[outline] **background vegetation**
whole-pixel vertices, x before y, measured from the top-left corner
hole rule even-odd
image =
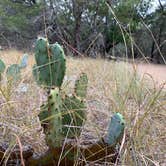
[[[52,43],[57,41],[64,45],[68,55],[79,55],[79,53],[84,54],[88,56],[95,57],[99,55],[107,58],[118,57],[141,58],[143,57],[157,63],[165,63],[165,57],[166,45],[165,41],[166,37],[166,3],[162,0],[110,0],[64,0],[60,1],[50,0],[4,0],[0,2],[0,44],[3,48],[14,47],[21,49],[30,49],[38,35],[47,36]]]

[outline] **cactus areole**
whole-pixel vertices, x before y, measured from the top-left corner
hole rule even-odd
[[[36,40],[35,51],[35,57],[36,63],[34,68],[33,69],[33,74],[38,84],[43,85],[49,87],[61,87],[65,73],[66,67],[66,61],[63,49],[58,43],[53,44],[49,44],[47,40],[44,38],[38,38],[37,42]]]

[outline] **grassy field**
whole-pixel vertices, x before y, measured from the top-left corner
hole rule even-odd
[[[109,117],[115,112],[120,112],[125,117],[126,123],[126,127],[124,136],[125,142],[121,145],[120,160],[120,165],[124,165],[128,166],[133,165],[164,165],[166,162],[166,129],[165,121],[166,119],[166,91],[163,86],[157,86],[149,74],[140,77],[135,64],[129,64],[126,62],[114,62],[101,59],[87,59],[89,58],[76,59],[68,57],[67,60],[67,68],[66,77],[63,86],[64,89],[66,84],[70,85],[68,91],[72,93],[73,87],[73,83],[79,73],[84,72],[88,74],[89,81],[87,102],[88,108],[88,119],[81,139],[89,138],[92,141],[97,139],[106,133]],[[34,63],[33,55],[30,55],[28,63],[28,67],[22,71],[22,78],[16,87],[6,83],[6,78],[4,77],[0,86],[0,143],[6,141],[13,145],[15,144],[17,135],[22,143],[23,144],[28,144],[33,146],[35,150],[35,153],[40,154],[46,151],[47,147],[45,143],[44,138],[39,121],[37,117],[42,102],[46,99],[43,90],[37,86],[32,77],[32,67]],[[4,60],[7,65],[18,63],[23,53],[15,50],[0,51],[0,57]],[[22,84],[26,84],[28,88],[26,93],[22,92],[18,90]]]

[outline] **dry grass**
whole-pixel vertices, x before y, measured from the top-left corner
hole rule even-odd
[[[32,145],[37,153],[45,151],[46,147],[42,145],[45,144],[44,135],[40,132],[41,128],[39,121],[37,117],[39,110],[40,105],[43,99],[43,91],[38,87],[36,85],[33,81],[31,67],[33,63],[33,59],[31,55],[29,61],[27,68],[22,70],[22,78],[17,84],[13,86],[6,81],[5,75],[3,76],[3,80],[0,85],[0,123],[1,121],[0,128],[0,143],[5,142],[3,141],[10,142],[14,146],[16,141],[15,134],[21,138],[23,144],[28,144]],[[9,64],[19,63],[20,60],[23,53],[15,50],[10,50],[8,51],[4,51],[0,52],[0,56],[7,66],[11,65]],[[27,93],[19,92],[19,88],[20,90],[25,83],[28,89]]]
[[[138,72],[144,74],[148,73],[149,74],[152,76],[153,76],[154,81],[157,85],[158,83],[158,85],[166,83],[166,75],[165,73],[166,69],[166,65],[163,65],[159,64],[161,65],[153,64],[147,64],[141,63],[143,64],[140,64],[136,67],[138,67]],[[166,88],[166,84],[165,84],[165,88]]]
[[[69,91],[72,91],[73,82],[80,72],[84,72],[88,74],[89,82],[87,102],[88,106],[88,118],[84,132],[82,136],[83,140],[85,140],[85,136],[92,141],[96,139],[105,133],[107,128],[107,124],[110,117],[114,112],[119,112],[123,114],[126,120],[126,133],[125,138],[126,142],[122,148],[120,161],[121,165],[157,165],[166,163],[165,157],[166,141],[165,123],[166,115],[166,91],[162,87],[158,88],[151,80],[148,75],[140,78],[137,73],[133,70],[133,66],[123,62],[110,62],[100,59],[79,59],[67,58],[67,77],[63,87],[68,83],[70,88]],[[15,133],[20,138],[23,143],[32,145],[35,149],[36,154],[44,152],[46,148],[43,135],[41,132],[41,128],[37,116],[41,104],[44,99],[44,92],[34,83],[31,72],[32,66],[34,62],[33,56],[30,56],[28,67],[22,72],[22,80],[20,80],[19,84],[24,83],[28,84],[28,91],[25,93],[21,93],[17,91],[17,87],[10,88],[5,84],[0,84],[0,130],[2,130],[0,137],[0,142],[7,141],[14,144],[16,139],[14,135]],[[0,52],[0,56],[8,65],[18,62],[22,52],[12,50],[10,51]]]

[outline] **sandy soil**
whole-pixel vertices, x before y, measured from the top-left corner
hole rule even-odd
[[[151,76],[157,85],[161,85],[165,83],[165,89],[166,87],[166,65],[162,65],[148,64],[137,64],[137,69],[139,74],[141,74],[141,76],[148,75],[149,75],[149,77]]]

